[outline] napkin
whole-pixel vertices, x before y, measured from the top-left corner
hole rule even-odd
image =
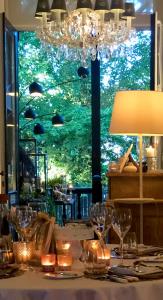
[[[154,255],[159,253],[163,253],[163,247],[149,246],[143,245],[139,245],[138,248],[138,254],[139,256],[150,255]]]
[[[129,253],[126,251],[124,251],[124,258],[133,258],[137,256],[145,256],[149,255],[151,256],[159,254],[163,254],[163,247],[150,246],[146,245],[138,245],[137,253],[136,254],[134,249],[132,254],[132,252],[131,249]],[[120,251],[119,247],[117,247],[112,250],[114,251],[116,255],[120,255]]]
[[[109,271],[109,274],[113,274],[119,276],[129,276],[138,277],[138,278],[143,280],[144,279],[154,279],[163,278],[163,269],[161,269],[158,267],[152,266],[152,267],[141,265],[134,267],[127,267],[119,266],[111,267]]]
[[[135,267],[137,265],[142,265],[148,267],[158,267],[162,269],[163,271],[163,256],[161,255],[157,255],[159,256],[150,257],[152,256],[148,257],[144,257],[139,259],[134,262]]]

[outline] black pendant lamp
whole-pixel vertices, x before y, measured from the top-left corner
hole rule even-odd
[[[135,8],[134,3],[125,3],[125,11],[122,16],[123,19],[127,19],[127,17],[129,17],[133,19],[135,19],[136,18],[135,13]]]
[[[25,111],[24,116],[27,120],[28,119],[32,120],[36,118],[36,114],[35,113],[32,109],[33,108],[29,108]]]
[[[109,12],[109,5],[108,0],[96,0],[95,5],[95,11],[100,11],[98,12],[102,11],[106,13]]]
[[[77,3],[77,8],[76,9],[82,12],[91,11],[92,9],[92,4],[91,0],[78,0]]]
[[[125,7],[124,2],[123,0],[112,0],[111,2],[110,11],[114,13],[118,12],[119,13],[123,13],[125,11]]]
[[[29,87],[29,92],[31,96],[42,96],[43,92],[42,86],[36,82],[34,82],[30,84]]]
[[[38,0],[37,6],[36,10],[35,17],[37,17],[41,16],[45,13],[49,14],[50,12],[50,8],[49,1],[47,0]]]
[[[56,115],[52,117],[52,125],[56,127],[63,126],[64,124],[64,120],[63,116],[62,116],[57,113],[56,114]]]
[[[51,11],[54,12],[63,12],[61,13],[66,12],[67,9],[66,8],[65,0],[53,0],[52,6],[51,7]]]
[[[39,135],[40,134],[44,134],[45,132],[44,127],[39,123],[37,123],[34,127],[33,132],[35,133],[33,134]]]

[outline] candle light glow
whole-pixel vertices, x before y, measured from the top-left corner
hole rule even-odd
[[[57,258],[58,268],[61,270],[70,270],[72,265],[72,256],[70,255],[58,255]]]
[[[13,250],[15,257],[17,263],[25,263],[29,261],[32,257],[34,249],[34,245],[33,242],[15,242],[13,245]]]
[[[4,251],[2,252],[3,262],[9,263],[13,263],[14,261],[14,255],[12,251],[8,250],[6,251]]]
[[[110,261],[111,255],[110,249],[109,249],[105,247],[103,248],[101,248],[97,250],[97,258],[98,262],[102,262],[106,263],[107,267],[108,266],[110,265]]]
[[[71,246],[71,243],[67,241],[58,240],[56,243],[57,253],[60,254],[68,254]]]
[[[41,262],[42,268],[44,272],[53,272],[55,267],[56,261],[56,255],[54,254],[45,254],[41,256]]]
[[[101,247],[100,244],[99,240],[89,240],[85,242],[87,243],[86,244],[85,247],[90,250],[90,251],[95,252]]]

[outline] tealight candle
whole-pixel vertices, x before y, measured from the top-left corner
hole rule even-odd
[[[53,272],[55,267],[56,261],[56,255],[54,254],[45,254],[41,256],[41,265],[44,272]]]
[[[106,247],[102,248],[99,248],[97,251],[97,258],[98,262],[105,263],[108,267],[110,264],[110,260],[111,254],[110,249],[109,249]]]
[[[71,270],[72,262],[72,256],[70,255],[57,255],[57,262],[59,270]]]
[[[68,254],[69,251],[71,246],[71,243],[67,241],[58,240],[57,242],[56,240],[56,245],[58,255],[59,254]]]

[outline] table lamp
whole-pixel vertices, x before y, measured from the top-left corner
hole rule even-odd
[[[113,108],[111,121],[110,128],[110,133],[115,135],[122,135],[139,136],[139,194],[140,206],[140,242],[143,243],[143,203],[145,202],[145,198],[143,198],[143,184],[142,161],[142,136],[159,136],[163,135],[163,92],[151,91],[136,90],[134,91],[121,91],[116,94]]]

